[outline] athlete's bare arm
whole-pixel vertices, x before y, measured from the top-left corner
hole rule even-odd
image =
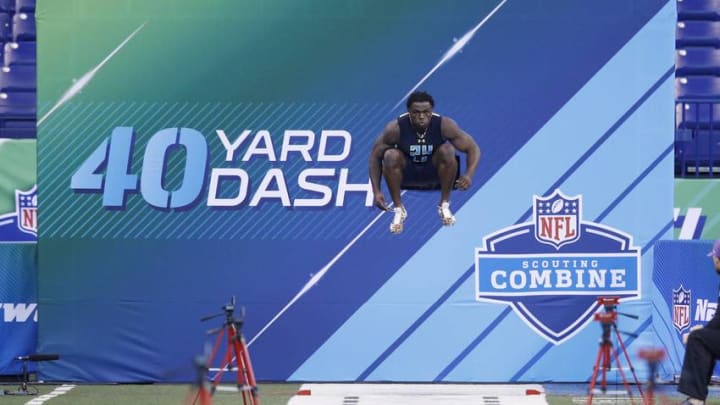
[[[369,175],[374,196],[374,204],[380,209],[388,211],[389,209],[381,189],[382,161],[385,153],[388,149],[393,148],[399,142],[400,130],[397,121],[393,120],[387,124],[382,132],[377,138],[372,148],[369,159]]]
[[[443,117],[441,124],[441,130],[443,137],[450,141],[455,148],[467,155],[465,172],[456,181],[457,188],[464,190],[468,189],[472,184],[472,179],[477,168],[481,155],[481,151],[479,147],[472,137],[460,128],[455,121],[447,117]]]

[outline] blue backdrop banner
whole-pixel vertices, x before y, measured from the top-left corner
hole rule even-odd
[[[717,309],[720,286],[720,276],[715,272],[711,257],[706,256],[712,249],[712,241],[660,241],[655,247],[655,270],[653,277],[655,291],[653,299],[656,319],[653,323],[658,335],[658,340],[667,351],[667,361],[663,364],[664,376],[669,379],[679,376],[685,350],[682,337],[694,326],[706,324],[714,315]],[[720,367],[716,367],[714,376],[720,375]]]
[[[39,366],[45,379],[88,381],[191,381],[196,373],[191,362],[219,321],[199,322],[234,297],[245,310],[244,330],[259,380],[390,381],[582,381],[590,378],[600,330],[593,321],[598,295],[617,295],[639,319],[622,322],[636,337],[627,342],[632,353],[652,340],[652,252],[655,241],[672,237],[673,189],[673,110],[675,1],[658,0],[414,2],[372,0],[360,2],[215,0],[212,8],[197,0],[117,1],[75,0],[70,8],[51,0],[38,2],[38,13],[53,23],[39,25],[39,37],[49,39],[39,51],[38,174],[40,234],[40,351],[60,354],[62,359]],[[438,192],[408,191],[402,196],[409,215],[402,235],[389,234],[390,215],[373,208],[367,158],[379,132],[405,110],[406,96],[416,88],[433,94],[436,112],[455,121],[481,146],[482,158],[470,189],[451,193],[457,224],[444,228],[437,214]]]
[[[37,294],[37,249],[35,244],[9,245],[0,245],[0,343],[0,374],[19,374],[22,370],[22,364],[16,357],[35,353],[37,342],[37,325],[38,321]],[[30,370],[34,370],[35,364],[29,364]]]

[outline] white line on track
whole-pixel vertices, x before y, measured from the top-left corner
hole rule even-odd
[[[349,384],[329,383],[327,384],[303,384],[296,395],[291,398],[288,405],[335,405],[339,404],[356,405],[482,405],[547,405],[544,388],[538,384],[431,384],[375,383]]]
[[[68,392],[76,386],[74,385],[64,384],[47,394],[42,395],[32,399],[25,404],[28,405],[37,405],[45,403],[51,399],[64,394]]]

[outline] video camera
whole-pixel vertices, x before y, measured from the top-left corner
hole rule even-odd
[[[610,296],[612,297],[598,297],[597,301],[599,305],[600,305],[604,306],[606,311],[613,310],[615,310],[617,306],[619,303],[619,297],[614,297]]]
[[[606,313],[611,313],[616,315],[612,321],[617,320],[617,315],[622,315],[634,319],[639,319],[639,316],[631,314],[621,312],[617,311],[617,307],[620,303],[620,297],[614,296],[601,297],[597,299],[598,304],[604,307]],[[595,319],[599,321],[598,316],[600,314],[596,314]]]
[[[617,313],[613,312],[599,312],[594,314],[594,320],[597,321],[604,323],[614,323],[617,319]]]

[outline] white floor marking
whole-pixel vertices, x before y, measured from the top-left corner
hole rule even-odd
[[[26,403],[26,405],[37,405],[45,403],[51,399],[64,394],[68,392],[76,386],[74,385],[64,384],[47,394],[42,395],[34,398]]]

